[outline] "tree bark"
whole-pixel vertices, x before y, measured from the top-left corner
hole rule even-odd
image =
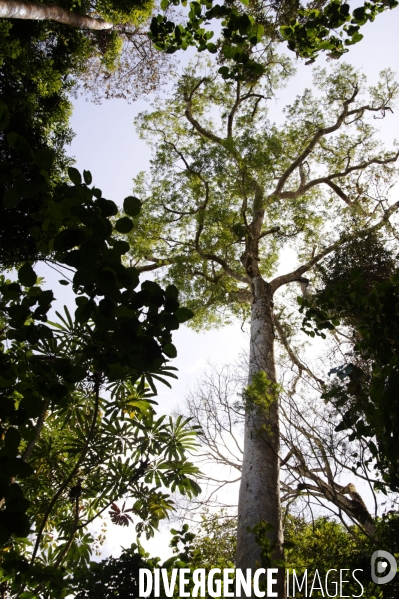
[[[112,28],[113,24],[100,19],[96,19],[86,16],[67,11],[61,7],[56,5],[50,5],[31,2],[22,2],[18,0],[0,0],[0,18],[7,18],[31,20],[50,20],[59,22],[80,29],[103,30]]]
[[[236,566],[241,569],[261,567],[261,550],[255,539],[255,535],[248,532],[247,527],[252,528],[262,520],[273,526],[268,536],[274,546],[273,557],[277,559],[283,559],[283,536],[281,520],[280,488],[279,429],[279,415],[278,400],[272,387],[269,394],[274,398],[268,406],[247,405],[244,442],[244,449],[238,511],[237,552]],[[265,282],[260,275],[253,279],[252,287],[253,297],[251,320],[249,381],[250,386],[258,373],[264,372],[272,383],[276,382],[274,351],[273,295],[269,284]],[[278,591],[278,599],[284,599],[285,595],[284,569],[280,568],[278,576],[278,585],[273,589]]]

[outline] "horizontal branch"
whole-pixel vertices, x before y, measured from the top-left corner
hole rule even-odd
[[[18,0],[0,0],[0,18],[7,18],[27,20],[49,20],[59,22],[79,29],[104,30],[113,28],[113,24],[103,20],[81,15],[68,11],[57,5],[40,4],[28,1],[22,2]]]
[[[149,272],[164,267],[168,266],[176,262],[176,258],[167,258],[163,259],[154,257],[147,257],[144,258],[153,264],[133,267],[140,273],[145,272]]]
[[[268,235],[272,234],[277,233],[280,231],[281,227],[280,226],[276,226],[262,232],[258,237],[258,239],[261,239]]]
[[[301,196],[315,186],[322,184],[326,184],[332,188],[339,197],[344,200],[347,205],[351,206],[353,204],[348,197],[338,185],[332,181],[333,179],[342,178],[356,171],[361,171],[374,164],[385,165],[398,161],[399,155],[399,151],[391,157],[386,159],[380,158],[373,158],[367,161],[348,167],[343,171],[315,179],[306,183],[304,181],[302,176],[301,179],[301,183],[297,190],[281,192],[278,196],[282,199],[294,199]]]
[[[253,295],[251,291],[249,290],[242,289],[238,290],[229,292],[229,296],[231,300],[240,303],[246,303],[251,304],[253,300]]]

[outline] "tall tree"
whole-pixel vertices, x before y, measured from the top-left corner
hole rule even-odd
[[[346,64],[329,72],[315,71],[315,86],[321,91],[316,97],[307,89],[286,111],[286,122],[280,128],[267,121],[265,102],[291,72],[289,61],[279,58],[270,47],[262,67],[267,74],[262,83],[225,84],[208,65],[200,77],[198,64],[187,69],[177,84],[174,96],[152,112],[139,116],[138,125],[143,137],[154,137],[156,141],[150,181],[143,175],[136,179],[135,190],[146,206],[146,219],[141,219],[132,262],[141,272],[162,270],[181,287],[186,299],[197,312],[197,326],[211,326],[243,313],[250,318],[250,350],[244,451],[239,503],[237,566],[255,568],[260,559],[260,549],[248,528],[253,529],[262,519],[270,524],[269,540],[274,548],[274,560],[283,556],[280,496],[279,386],[276,377],[274,349],[276,303],[285,286],[300,285],[305,289],[309,282],[305,275],[347,238],[359,238],[384,226],[399,207],[398,203],[390,204],[385,193],[382,202],[375,192],[376,181],[389,182],[394,176],[398,152],[384,150],[376,140],[374,130],[366,118],[386,115],[399,89],[390,72],[384,72],[378,86],[367,89],[364,78]],[[297,264],[284,274],[277,274],[278,260],[288,246],[295,251]],[[279,597],[284,597],[284,579],[279,577]]]

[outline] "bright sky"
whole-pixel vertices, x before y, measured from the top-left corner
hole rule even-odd
[[[74,102],[75,107],[72,119],[72,127],[76,134],[69,153],[76,158],[76,166],[81,170],[86,169],[92,172],[94,183],[103,190],[103,195],[121,205],[123,200],[131,192],[132,178],[140,171],[149,167],[150,150],[136,134],[133,121],[138,112],[151,108],[145,100],[129,104],[122,100],[105,101],[100,106],[80,99]],[[173,362],[179,368],[179,381],[174,384],[172,391],[159,390],[159,403],[162,410],[168,411],[183,398],[188,387],[193,387],[208,360],[222,364],[233,361],[242,348],[247,348],[247,338],[238,324],[221,330],[199,334],[185,328],[173,336],[178,350],[178,358]],[[367,74],[370,83],[374,83],[380,70],[387,67],[396,69],[399,55],[399,38],[397,34],[399,23],[399,8],[377,17],[376,22],[363,28],[365,40],[351,48],[346,60]],[[303,65],[303,61],[297,61],[298,72],[287,88],[280,92],[278,100],[271,105],[270,119],[278,121],[284,105],[288,104],[307,86],[311,86],[312,67]],[[121,545],[126,547],[135,540],[133,528],[120,528],[110,524],[104,554],[117,556]],[[399,117],[397,112],[380,122],[381,136],[389,147],[395,137],[399,137]],[[171,536],[166,532],[162,532],[152,542],[143,544],[150,549],[152,554],[164,557],[171,551],[166,548]],[[56,296],[62,303],[68,303],[66,287],[57,286]],[[47,282],[59,280],[58,274],[54,277],[46,273]],[[180,67],[186,63],[186,56],[182,53],[179,57]],[[292,264],[284,264],[284,270],[288,270]],[[317,64],[330,64],[321,59]]]

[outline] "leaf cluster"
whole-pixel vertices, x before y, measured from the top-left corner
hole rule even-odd
[[[298,11],[298,18],[293,20],[290,25],[285,25],[280,28],[283,39],[288,42],[288,48],[303,58],[308,58],[308,64],[315,61],[320,51],[327,51],[330,58],[339,58],[348,51],[348,47],[361,41],[364,37],[360,32],[361,27],[368,22],[373,22],[378,14],[398,6],[397,0],[367,2],[356,8],[350,14],[350,4],[337,0],[331,0],[323,9],[307,8]]]
[[[16,253],[8,263],[18,269],[18,279],[13,281],[2,276],[0,283],[1,344],[0,409],[1,443],[0,508],[0,543],[6,544],[1,576],[14,592],[25,586],[34,589],[37,585],[52,597],[64,597],[65,576],[59,565],[64,562],[66,569],[89,559],[93,538],[83,529],[121,496],[134,499],[132,509],[138,520],[137,531],[150,534],[173,505],[164,488],[190,495],[200,492],[194,478],[198,470],[186,459],[185,451],[193,447],[193,434],[186,420],[157,418],[148,397],[156,393],[155,383],[175,375],[167,362],[177,354],[171,333],[192,316],[192,312],[180,305],[177,287],[170,285],[164,289],[153,281],[144,281],[139,288],[139,273],[132,267],[123,265],[123,257],[131,248],[123,236],[132,230],[141,208],[140,199],[130,196],[124,200],[124,215],[116,219],[118,207],[93,186],[90,172],[69,168],[70,183],[62,182],[54,186],[47,171],[52,159],[51,149],[33,151],[25,138],[15,133],[9,133],[10,159],[0,164],[4,209],[12,214],[23,200],[32,200],[34,210],[24,216],[36,256],[62,271],[61,285],[71,285],[75,297],[76,309],[73,318],[68,310],[53,323],[47,319],[55,298],[52,290],[43,288],[36,274],[34,260],[22,260]],[[82,499],[76,494],[75,513],[65,494],[78,475],[83,482]],[[2,103],[0,117],[3,129],[8,125],[9,111]],[[32,550],[26,538],[34,530],[36,541]],[[105,389],[110,398],[102,397]]]
[[[337,252],[326,261],[322,268],[323,287],[309,299],[299,299],[301,306],[300,311],[304,314],[303,329],[307,334],[324,336],[323,329],[333,330],[341,324],[348,326],[352,336],[350,351],[346,362],[331,371],[334,378],[331,387],[323,396],[326,400],[333,401],[343,414],[343,419],[338,429],[352,429],[351,438],[369,438],[368,445],[385,482],[393,489],[398,488],[398,448],[395,440],[399,424],[397,417],[398,411],[397,399],[398,393],[398,328],[399,282],[396,257],[386,246],[383,240],[375,235],[370,235],[355,243],[348,242]]]
[[[235,538],[236,518],[230,518],[224,513],[209,514],[204,513],[198,534],[191,533],[187,525],[183,525],[182,530],[171,530],[172,535],[171,548],[183,544],[184,549],[182,554],[176,554],[162,563],[159,558],[151,558],[140,545],[134,544],[129,548],[124,549],[119,559],[110,558],[99,563],[92,563],[89,572],[85,571],[76,577],[78,593],[75,599],[107,599],[114,596],[115,592],[124,592],[123,597],[136,597],[138,589],[138,568],[167,568],[169,577],[172,568],[182,567],[191,569],[204,568],[208,571],[212,568],[229,568],[234,567],[236,537]],[[375,549],[384,547],[392,553],[397,554],[397,535],[398,518],[392,514],[387,514],[378,523],[377,539],[371,540],[355,527],[348,530],[340,523],[326,517],[319,517],[310,522],[301,517],[287,515],[284,522],[285,548],[285,567],[289,568],[291,585],[293,568],[300,581],[307,568],[310,588],[313,573],[317,569],[323,582],[328,571],[344,569],[354,570],[359,569],[356,575],[364,587],[365,595],[387,599],[395,597],[396,588],[394,582],[379,589],[370,580],[369,572],[371,555]],[[270,557],[270,542],[265,541],[270,526],[263,522],[256,530],[258,541],[264,549],[264,558],[263,567],[272,567],[276,565]],[[360,586],[352,580],[352,586],[346,584],[344,590],[357,594]],[[329,572],[330,589],[333,590],[334,573]],[[323,596],[321,591],[316,588],[313,592],[314,597]],[[304,593],[296,589],[296,596],[303,597]],[[174,596],[178,598],[178,590],[176,586]],[[161,596],[163,596],[163,588],[161,583]]]
[[[173,53],[180,49],[186,50],[189,46],[195,46],[199,52],[207,51],[214,55],[218,50],[225,61],[229,61],[232,66],[221,66],[219,72],[225,80],[246,81],[256,81],[265,73],[263,65],[252,57],[253,48],[262,40],[265,30],[264,26],[249,14],[242,11],[240,7],[230,3],[219,5],[207,0],[190,2],[190,9],[186,26],[180,24],[176,25],[165,16],[159,15],[151,20],[150,35],[157,49],[162,50],[168,53]],[[222,28],[222,37],[216,44],[210,41],[214,35],[212,31],[207,31],[203,25],[214,19],[220,20]],[[167,0],[160,4],[165,11],[171,3]],[[179,5],[181,1],[177,0],[174,4]],[[184,1],[181,5],[186,6],[188,2]]]
[[[188,3],[190,8],[185,24],[175,24],[165,15],[160,14],[152,19],[150,30],[150,36],[157,48],[168,53],[194,46],[200,52],[207,51],[213,54],[218,52],[222,61],[227,63],[220,67],[219,72],[226,80],[245,81],[257,81],[264,73],[264,69],[256,54],[262,53],[262,45],[281,39],[288,41],[288,48],[299,56],[308,59],[308,63],[314,62],[320,51],[327,51],[330,58],[338,58],[348,51],[348,46],[358,43],[363,37],[359,29],[369,21],[374,21],[378,14],[398,6],[397,0],[375,0],[367,2],[353,10],[351,15],[349,4],[340,0],[315,3],[308,7],[292,2],[267,3],[249,2],[245,0],[238,2],[231,1],[216,5],[212,0],[201,0]],[[216,43],[210,42],[214,33],[206,28],[214,19],[221,22],[221,35]],[[161,7],[165,12],[171,5],[187,7],[187,0],[163,0]]]

